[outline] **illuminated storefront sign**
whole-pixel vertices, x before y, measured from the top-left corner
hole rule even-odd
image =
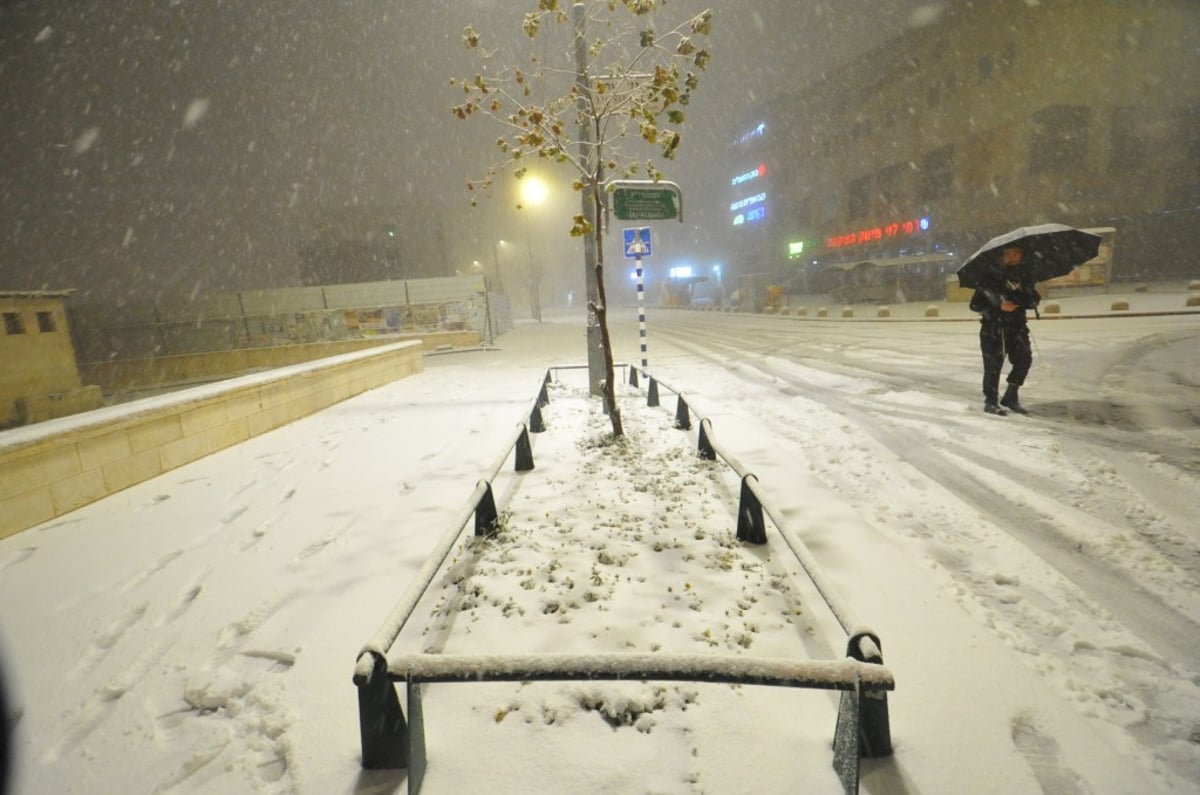
[[[900,222],[894,222],[881,226],[858,230],[859,231],[829,237],[826,241],[826,247],[832,249],[862,245],[889,239],[913,235],[927,230],[931,227],[928,217]]]
[[[788,247],[788,259],[796,259],[802,256],[804,248],[804,241],[795,241],[793,242],[789,242]]]
[[[738,226],[760,222],[765,219],[767,209],[765,205],[761,205],[753,208],[745,213],[739,213],[734,216],[733,221],[733,226]]]
[[[764,136],[766,131],[766,123],[760,123],[754,127],[754,128],[740,136],[735,143],[739,144],[743,144],[755,138]]]
[[[736,176],[731,179],[731,185],[736,186],[755,179],[765,176],[766,172],[766,168],[765,164],[760,164],[757,168],[740,175]]]
[[[765,202],[767,194],[764,192],[733,202],[730,207],[730,212],[736,212],[752,205]]]

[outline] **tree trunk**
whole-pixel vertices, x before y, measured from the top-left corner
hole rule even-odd
[[[596,274],[598,297],[596,313],[601,335],[605,374],[602,390],[602,399],[609,414],[614,437],[623,437],[623,425],[618,405],[615,397],[614,362],[610,335],[607,323],[607,302],[604,275],[604,266],[601,193],[594,189],[594,233],[596,237]]]

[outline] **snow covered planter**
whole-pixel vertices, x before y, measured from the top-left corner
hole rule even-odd
[[[548,371],[529,416],[418,573],[405,597],[360,652],[355,669],[364,768],[406,768],[409,793],[419,792],[426,770],[428,687],[440,683],[521,682],[491,708],[470,707],[489,720],[469,733],[504,727],[506,743],[520,739],[531,752],[539,729],[568,726],[579,715],[598,714],[612,730],[652,734],[657,726],[679,723],[684,734],[695,731],[692,717],[708,708],[722,725],[748,719],[747,733],[762,728],[737,710],[705,705],[721,701],[709,687],[750,685],[841,692],[834,730],[834,769],[845,792],[858,792],[859,758],[891,755],[886,693],[895,688],[891,672],[883,666],[879,638],[858,622],[830,586],[801,540],[763,500],[755,477],[715,441],[711,420],[700,418],[695,435],[690,434],[692,409],[679,391],[674,416],[656,407],[659,381],[649,378],[648,399],[632,387],[618,393],[629,421],[621,438],[606,433],[604,416],[585,388],[555,383]],[[814,661],[805,648],[822,629],[804,606],[810,594],[815,607],[826,608],[845,633],[846,657]],[[536,425],[539,467],[535,472],[526,429]],[[405,627],[418,606],[429,610],[426,627]],[[531,682],[590,683],[540,692]],[[581,471],[595,487],[586,493],[571,493]],[[506,497],[503,513],[496,512],[492,482]],[[654,685],[659,682],[706,683],[692,687]],[[768,538],[764,511],[779,534]],[[516,458],[515,472],[501,474],[510,458]],[[404,707],[394,686],[405,683]],[[474,534],[463,533],[474,516]]]

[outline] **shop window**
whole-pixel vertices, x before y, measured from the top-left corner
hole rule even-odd
[[[905,203],[902,193],[902,180],[904,172],[904,166],[900,164],[893,164],[877,172],[875,184],[880,211],[891,214],[896,214]]]
[[[806,230],[812,227],[813,205],[811,196],[799,200],[796,205],[795,220],[799,229]]]
[[[869,175],[855,180],[849,184],[847,199],[847,215],[849,219],[858,219],[866,217],[869,213],[870,205],[870,197],[871,179]]]
[[[1145,118],[1146,109],[1130,106],[1114,108],[1112,121],[1110,158],[1108,167],[1110,172],[1122,171],[1141,167],[1146,163],[1149,151]]]
[[[1123,25],[1118,29],[1116,45],[1118,52],[1129,54],[1134,53],[1144,53],[1149,51],[1151,43],[1151,29],[1142,24],[1141,20],[1135,19],[1131,25]]]
[[[12,312],[5,312],[3,315],[6,334],[12,335],[25,334],[24,324],[20,313]]]
[[[43,333],[48,333],[55,332],[57,329],[53,313],[49,311],[39,311],[36,313],[39,331]]]
[[[948,197],[952,194],[954,175],[954,145],[947,145],[926,154],[922,159],[921,173],[922,177],[922,200],[929,201]]]
[[[980,55],[978,62],[978,76],[980,84],[988,82],[992,79],[994,68],[993,60],[990,54]]]
[[[998,63],[999,69],[1002,74],[1011,74],[1015,66],[1016,56],[1016,48],[1014,43],[1007,44],[1000,57]]]
[[[1178,109],[1172,113],[1169,128],[1170,142],[1166,148],[1171,154],[1173,163],[1168,177],[1164,199],[1170,207],[1195,207],[1200,205],[1200,105],[1193,105]]]
[[[941,103],[942,86],[936,82],[928,87],[927,92],[927,103],[929,108],[937,108]]]
[[[1072,173],[1085,166],[1089,144],[1092,109],[1086,106],[1056,105],[1044,109],[1034,115],[1029,157],[1029,169],[1031,173]]]

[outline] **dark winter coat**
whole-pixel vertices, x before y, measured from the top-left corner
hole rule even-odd
[[[1031,275],[1022,267],[1012,267],[996,266],[980,284],[972,296],[969,307],[973,311],[980,313],[983,321],[999,321],[1007,323],[1025,323],[1025,310],[1036,309],[1041,299]],[[1017,309],[1011,312],[1004,312],[1001,308],[1002,300],[1007,300],[1017,305]]]

